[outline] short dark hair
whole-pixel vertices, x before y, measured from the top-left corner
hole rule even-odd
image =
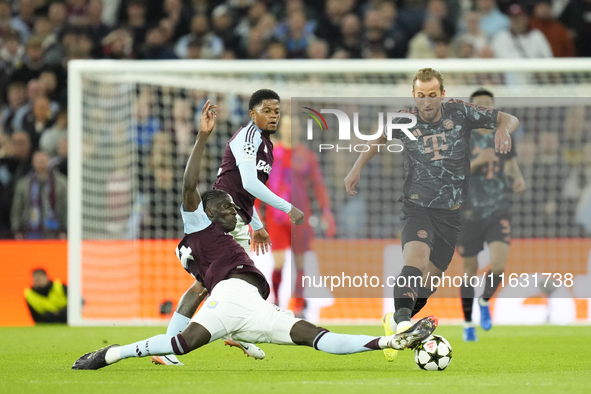
[[[249,101],[249,110],[251,110],[260,103],[264,100],[272,99],[280,101],[280,98],[278,94],[272,90],[268,89],[260,89],[252,94]]]
[[[204,212],[208,207],[209,203],[218,198],[226,195],[228,194],[224,191],[220,190],[217,190],[213,189],[215,190],[211,190],[204,192],[201,196],[203,207]]]
[[[37,268],[32,271],[32,275],[38,274],[42,274],[46,276],[47,276],[46,270],[42,268]]]
[[[482,88],[481,88],[472,93],[472,94],[470,97],[470,101],[472,102],[475,97],[483,96],[487,96],[494,99],[494,97],[493,93],[486,89]]]

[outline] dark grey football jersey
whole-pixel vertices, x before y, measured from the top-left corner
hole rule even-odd
[[[509,212],[511,208],[511,197],[512,191],[511,184],[507,178],[504,169],[506,161],[515,157],[516,147],[513,140],[511,151],[507,154],[497,154],[495,159],[477,168],[471,176],[467,199],[462,206],[463,218],[468,220],[475,221],[487,219],[503,213]],[[471,160],[474,160],[484,149],[495,147],[494,136],[494,130],[491,134],[483,135],[476,131],[473,131],[471,137]]]
[[[442,116],[439,121],[432,123],[426,123],[420,118],[417,106],[401,111],[413,114],[417,117],[417,125],[410,130],[417,140],[412,140],[401,131],[394,131],[392,136],[401,140],[404,145],[404,164],[406,175],[403,190],[405,199],[420,206],[432,208],[450,209],[465,201],[468,190],[468,185],[470,174],[470,135],[472,130],[478,128],[492,129],[495,125],[498,113],[497,109],[483,107],[456,99],[451,99],[442,103]]]

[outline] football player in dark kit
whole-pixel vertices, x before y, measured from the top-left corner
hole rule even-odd
[[[196,187],[199,175],[201,162],[207,139],[213,130],[215,119],[215,106],[211,106],[208,100],[203,109],[200,131],[185,170],[181,211],[186,235],[178,245],[177,254],[183,266],[211,294],[206,303],[197,313],[182,333],[174,335],[164,334],[124,346],[112,345],[97,351],[83,355],[73,365],[73,369],[98,369],[127,358],[171,354],[182,355],[216,340],[232,335],[236,340],[253,343],[267,343],[308,346],[332,354],[350,354],[387,348],[403,349],[415,346],[430,335],[437,326],[437,319],[432,316],[422,319],[403,333],[382,337],[336,334],[295,317],[293,312],[283,310],[265,300],[271,291],[264,276],[256,267],[245,250],[229,233],[235,229],[237,222],[237,207],[232,198],[227,192],[220,190],[207,191],[201,196]]]
[[[304,219],[303,212],[265,187],[273,164],[273,146],[269,135],[276,133],[280,117],[280,96],[270,89],[260,89],[253,93],[249,100],[249,113],[251,121],[237,130],[226,146],[218,176],[213,188],[227,192],[232,197],[237,209],[237,224],[230,234],[249,254],[251,246],[249,223],[254,231],[252,236],[254,251],[265,253],[270,245],[270,239],[254,207],[255,197],[286,213],[294,224],[301,225]],[[183,331],[207,293],[199,282],[195,282],[182,297],[167,329],[167,335],[175,335]],[[264,352],[253,344],[245,343],[228,338],[226,345],[239,347],[249,356],[259,359],[265,358]],[[182,365],[174,354],[163,356],[153,356],[152,362],[162,365]]]
[[[387,313],[381,321],[387,335],[407,329],[411,324],[411,318],[425,306],[428,298],[437,290],[430,286],[430,276],[441,276],[452,260],[461,225],[461,204],[465,201],[470,173],[470,132],[477,128],[498,128],[494,138],[496,151],[506,155],[511,149],[511,134],[520,122],[512,115],[455,99],[443,101],[445,93],[442,73],[430,68],[423,68],[415,74],[412,85],[412,93],[417,106],[403,111],[414,115],[418,121],[411,131],[415,138],[411,138],[400,130],[394,130],[392,137],[401,140],[404,145],[404,165],[406,176],[400,201],[404,203],[401,217],[403,225],[401,242],[405,264],[397,280],[401,285],[394,287],[395,314]],[[355,195],[363,167],[378,153],[379,145],[387,142],[387,136],[383,134],[377,142],[368,143],[368,150],[362,153],[345,179],[346,192],[350,195]],[[384,354],[387,361],[393,361],[398,353],[393,349],[385,349]]]
[[[480,326],[486,330],[492,329],[492,321],[489,309],[489,300],[499,286],[508,256],[511,236],[511,194],[524,192],[526,185],[516,160],[515,147],[512,142],[512,150],[506,155],[495,155],[494,130],[481,128],[472,131],[470,143],[471,159],[471,175],[467,199],[462,205],[462,226],[457,245],[458,252],[463,258],[464,272],[468,278],[475,276],[478,269],[477,255],[483,248],[484,241],[489,245],[491,259],[491,269],[487,273],[484,293],[478,300],[481,313]],[[468,280],[460,290],[465,321],[463,336],[464,341],[477,341],[476,331],[472,321],[472,313],[474,289]],[[491,108],[494,104],[493,94],[487,90],[481,89],[472,94],[471,101],[475,104]]]

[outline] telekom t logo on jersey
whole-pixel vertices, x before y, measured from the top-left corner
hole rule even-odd
[[[328,132],[328,125],[321,113],[328,113],[336,115],[339,126],[339,140],[351,140],[351,122],[349,117],[345,112],[335,109],[321,109],[320,113],[309,107],[302,107],[313,113],[303,112],[312,117],[320,127],[322,131],[325,127]],[[408,130],[417,125],[417,120],[415,115],[407,113],[388,112],[386,115],[386,126],[385,128],[387,140],[392,140],[392,130],[399,130],[405,133],[408,138],[415,141],[418,139]],[[353,128],[356,137],[363,140],[376,140],[381,136],[384,130],[384,112],[378,113],[378,130],[373,134],[368,135],[362,134],[359,130],[359,113],[354,111]],[[309,119],[307,125],[307,140],[313,140],[313,124],[312,119]],[[410,119],[411,123],[392,123],[396,118],[403,118]]]

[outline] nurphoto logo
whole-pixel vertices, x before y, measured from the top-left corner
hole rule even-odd
[[[384,121],[384,112],[378,112],[378,128],[376,132],[372,134],[364,134],[359,131],[359,113],[354,111],[353,118],[353,131],[356,137],[362,140],[372,141],[378,139],[385,132],[388,141],[392,141],[392,134],[393,130],[401,130],[410,140],[418,140],[409,130],[417,124],[416,116],[408,113],[388,112],[385,117],[386,121]],[[314,133],[314,120],[319,126],[321,131],[329,131],[328,125],[322,114],[334,114],[337,118],[339,127],[338,132],[338,141],[351,141],[351,122],[349,117],[345,112],[335,109],[321,109],[319,112],[309,107],[302,107],[311,112],[302,112],[312,118],[307,120],[307,139],[312,141]],[[366,144],[347,145],[331,144],[319,144],[319,152],[328,150],[364,152],[370,149],[370,143]],[[396,153],[403,151],[403,146],[399,144],[371,144],[378,146],[378,151],[384,146],[388,152]],[[396,120],[401,118],[410,119],[409,123],[397,123]]]

